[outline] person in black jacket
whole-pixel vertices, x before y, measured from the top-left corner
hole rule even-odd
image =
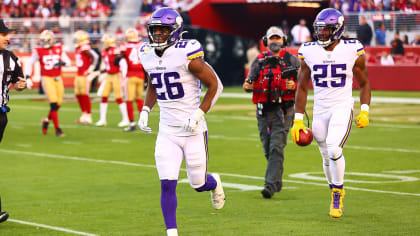
[[[361,43],[365,46],[370,46],[371,41],[372,39],[373,33],[371,28],[367,23],[365,16],[361,16],[361,21],[359,26],[357,29],[357,37]]]
[[[3,64],[0,64],[0,70],[2,82],[1,84],[0,99],[0,142],[1,142],[5,128],[8,122],[7,117],[7,112],[11,111],[7,105],[9,98],[9,91],[10,83],[13,83],[16,90],[22,90],[26,88],[26,81],[24,78],[22,70],[21,65],[17,57],[10,51],[6,50],[6,48],[10,41],[8,33],[14,31],[14,30],[8,28],[3,19],[0,19],[0,56],[2,56]],[[8,212],[1,212],[1,201],[0,199],[0,223],[6,221],[9,216]]]

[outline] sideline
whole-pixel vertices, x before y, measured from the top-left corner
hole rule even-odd
[[[114,161],[100,160],[82,157],[68,156],[52,154],[40,153],[29,152],[13,150],[0,149],[0,152],[8,153],[13,154],[25,155],[50,158],[59,159],[76,160],[81,161],[85,161],[101,163],[110,164],[114,164],[139,167],[156,168],[152,165],[133,163],[120,161]],[[398,195],[403,195],[420,197],[420,193],[409,193],[403,192],[387,191],[371,189],[362,188],[346,186],[347,189],[369,192],[384,193]],[[228,176],[249,179],[256,179],[263,180],[264,177],[253,176],[237,174],[227,173],[220,173],[219,174],[224,176]],[[283,179],[284,182],[288,182],[302,184],[313,185],[325,187],[326,185],[325,183],[321,184],[322,183],[309,182],[286,179]],[[182,168],[179,170],[186,172],[186,169]]]
[[[60,227],[51,226],[43,224],[41,224],[30,222],[14,219],[9,219],[6,221],[11,222],[12,222],[20,224],[29,225],[31,226],[44,228],[53,230],[58,231],[80,235],[89,236],[97,236],[99,235],[87,233],[73,230]]]

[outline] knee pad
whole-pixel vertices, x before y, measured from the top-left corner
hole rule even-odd
[[[58,109],[58,104],[56,103],[50,103],[50,110],[53,111],[57,111]]]
[[[340,147],[331,147],[333,148],[328,148],[328,152],[329,158],[334,161],[335,161],[341,158],[342,156],[342,148]]]

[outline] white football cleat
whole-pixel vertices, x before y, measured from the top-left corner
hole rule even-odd
[[[95,125],[98,126],[106,126],[107,124],[107,122],[103,120],[99,120],[98,123],[97,121]]]
[[[87,112],[84,117],[84,120],[85,124],[92,124],[92,118],[91,114],[87,114]]]
[[[118,127],[125,127],[130,125],[130,124],[129,120],[122,120],[118,125]]]
[[[217,183],[217,185],[215,189],[210,191],[211,195],[211,199],[213,207],[218,210],[223,208],[225,201],[225,195],[224,193],[222,183],[219,174],[215,173],[211,174],[216,181]]]

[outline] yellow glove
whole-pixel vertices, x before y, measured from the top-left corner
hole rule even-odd
[[[299,131],[302,130],[305,132],[306,132],[306,128],[304,124],[302,119],[295,119],[293,125],[291,129],[291,133],[293,142],[295,143],[299,141]]]
[[[369,113],[368,111],[364,111],[362,110],[358,116],[356,118],[357,127],[359,128],[363,128],[369,125]]]

